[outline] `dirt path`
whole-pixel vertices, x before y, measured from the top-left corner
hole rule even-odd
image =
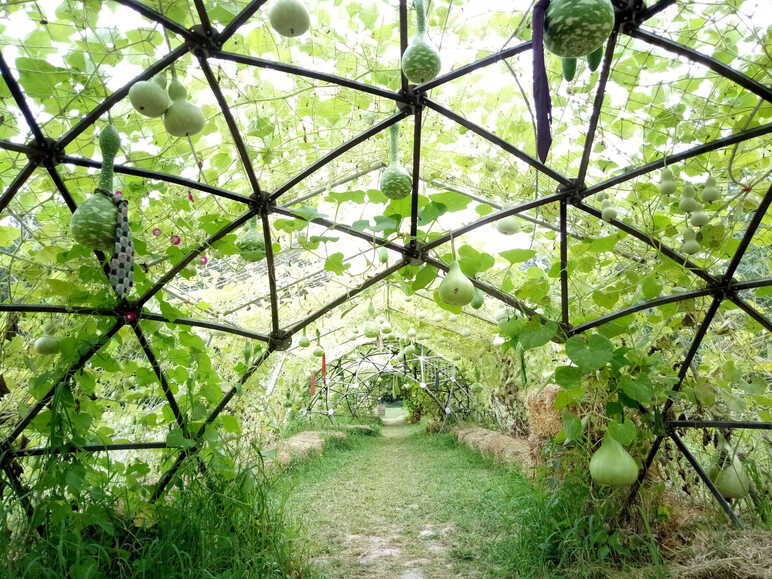
[[[513,533],[511,520],[495,510],[501,506],[500,496],[496,501],[486,501],[486,493],[497,492],[505,486],[511,489],[514,476],[524,496],[531,492],[527,483],[516,474],[494,466],[467,449],[457,447],[449,437],[425,436],[419,426],[389,420],[381,437],[362,437],[350,448],[331,451],[290,473],[293,489],[288,506],[290,513],[300,518],[309,542],[315,577],[362,577],[418,578],[503,576],[496,562],[497,547],[505,547],[507,528]]]

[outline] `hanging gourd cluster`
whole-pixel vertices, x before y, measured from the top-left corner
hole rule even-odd
[[[712,176],[708,176],[704,184],[700,195],[701,201],[697,197],[697,190],[693,184],[685,182],[682,187],[680,199],[678,203],[678,209],[686,214],[688,224],[683,234],[683,242],[681,248],[682,253],[689,255],[699,252],[701,247],[698,238],[698,231],[709,223],[711,217],[704,207],[712,204],[721,199],[721,193],[716,184],[715,180]],[[671,170],[667,167],[662,170],[659,191],[663,196],[668,197],[676,193],[678,186]]]

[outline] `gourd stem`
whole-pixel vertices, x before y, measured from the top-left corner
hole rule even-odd
[[[398,148],[399,128],[397,123],[390,126],[390,165],[398,165]]]
[[[426,16],[424,8],[424,0],[414,0],[414,4],[416,9],[417,15],[417,28],[419,36],[425,33],[426,20]]]

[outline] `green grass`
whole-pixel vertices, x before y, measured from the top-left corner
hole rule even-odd
[[[385,576],[397,576],[411,566],[404,563],[429,558],[432,564],[422,566],[423,576],[545,576],[544,570],[526,553],[516,553],[523,508],[536,502],[537,492],[525,478],[507,468],[493,464],[474,451],[459,446],[450,435],[426,436],[420,424],[384,427],[384,438],[359,437],[293,469],[282,483],[282,487],[293,490],[286,508],[302,520],[313,557],[317,560],[312,576],[366,577],[376,569]],[[399,555],[378,560],[375,567],[361,564],[359,559],[368,555],[367,547],[399,550]],[[358,556],[348,556],[346,549],[352,542],[361,543]]]
[[[651,543],[642,539],[631,549],[624,536],[609,532],[603,513],[586,512],[588,489],[581,484],[569,484],[559,489],[541,489],[514,469],[493,462],[471,449],[459,445],[451,434],[426,435],[421,425],[384,426],[382,437],[354,437],[327,450],[322,457],[294,466],[280,485],[283,492],[291,491],[287,505],[288,514],[301,522],[312,560],[310,577],[397,577],[409,570],[420,572],[423,577],[618,577],[625,563],[649,564]],[[661,572],[655,565],[650,573],[654,576]]]
[[[134,578],[199,578],[286,577],[302,575],[304,560],[296,529],[288,525],[282,505],[275,492],[268,496],[275,482],[252,470],[243,471],[230,480],[210,474],[204,479],[195,479],[171,490],[167,498],[150,509],[146,504],[141,511],[128,508],[118,498],[109,496],[100,489],[92,488],[78,500],[62,498],[43,503],[36,513],[42,536],[33,528],[21,526],[7,511],[0,512],[0,529],[16,528],[18,533],[0,532],[0,547],[6,559],[0,567],[0,578],[61,578],[87,579],[107,577]]]

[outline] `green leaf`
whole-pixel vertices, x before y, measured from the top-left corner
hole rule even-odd
[[[459,265],[463,273],[471,277],[476,277],[479,273],[489,270],[495,263],[495,259],[490,254],[479,252],[469,245],[463,245],[458,250],[458,257]]]
[[[330,271],[338,275],[343,275],[344,272],[351,267],[350,263],[343,263],[344,255],[340,252],[336,252],[328,257],[325,262],[324,270]]]
[[[656,275],[652,274],[644,278],[641,283],[642,294],[648,300],[658,297],[661,293],[663,287]]]
[[[222,424],[225,431],[237,434],[241,433],[241,427],[237,419],[233,415],[223,414],[221,417]]]
[[[498,253],[499,255],[505,259],[511,264],[521,263],[526,261],[532,258],[536,255],[536,251],[528,249],[513,249]]]
[[[533,302],[538,302],[547,296],[549,289],[549,285],[545,273],[539,268],[534,266],[529,268],[527,272],[527,280],[516,290],[516,296],[521,299]]]
[[[11,226],[0,226],[0,246],[7,247],[13,244],[20,234],[20,230],[18,228]]]
[[[653,393],[651,385],[645,378],[633,378],[629,376],[623,376],[620,380],[619,386],[626,395],[633,400],[645,405],[650,404],[653,399]]]
[[[555,371],[555,381],[564,388],[569,389],[575,388],[581,386],[582,375],[584,374],[580,368],[573,366],[558,366]]]
[[[194,442],[187,438],[185,438],[181,429],[177,427],[170,430],[166,438],[166,443],[169,447],[178,448],[189,448],[194,446]]]
[[[596,334],[588,336],[584,335],[579,335],[573,336],[566,341],[566,353],[571,360],[581,368],[587,371],[597,370],[602,367],[612,359],[613,353],[613,346],[608,339]]]
[[[422,266],[416,275],[412,285],[413,292],[414,291],[425,288],[437,277],[438,269],[433,266],[427,264]]]
[[[542,346],[549,342],[556,334],[558,327],[557,323],[552,321],[547,321],[543,323],[539,318],[534,317],[527,322],[522,332],[519,334],[518,339],[524,350],[526,350]]]
[[[563,429],[565,433],[565,443],[568,444],[580,440],[582,436],[583,426],[581,421],[578,416],[575,415],[566,408],[564,408],[562,413],[563,423]]]
[[[275,219],[273,222],[273,226],[277,229],[284,232],[289,233],[297,232],[304,230],[308,226],[308,222],[301,219]]]
[[[425,225],[435,220],[446,213],[447,209],[445,205],[433,201],[424,207],[419,214],[418,219],[420,225]]]
[[[636,439],[637,431],[635,424],[629,420],[623,423],[615,421],[610,422],[608,428],[608,433],[625,447],[630,444]]]
[[[430,195],[431,200],[445,206],[446,210],[450,212],[460,211],[466,208],[471,201],[471,198],[452,191],[450,192],[446,192]]]
[[[184,317],[184,313],[167,302],[159,299],[159,303],[161,314],[167,321],[172,322],[180,318]]]

